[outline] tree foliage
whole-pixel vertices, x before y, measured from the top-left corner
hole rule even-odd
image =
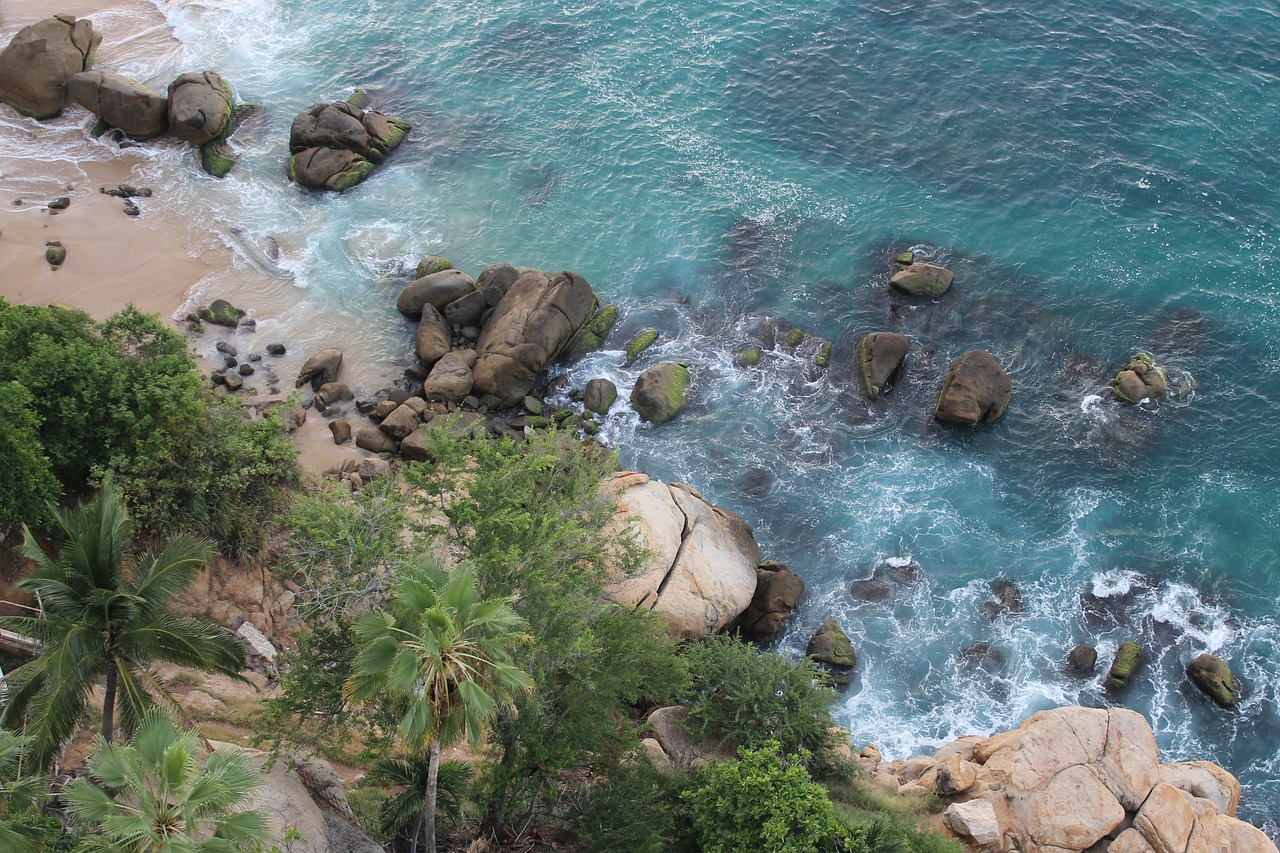
[[[43,776],[31,772],[26,759],[26,749],[30,739],[9,730],[0,730],[0,849],[12,853],[36,853],[43,848],[55,833],[39,816],[37,809],[48,799]]]

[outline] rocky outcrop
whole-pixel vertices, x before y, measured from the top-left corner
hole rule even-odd
[[[168,102],[164,96],[122,75],[108,71],[85,71],[73,75],[68,82],[68,94],[71,99],[101,119],[105,124],[118,129],[136,139],[146,139],[160,135],[168,129]]]
[[[662,362],[645,370],[638,378],[631,394],[631,404],[643,419],[656,425],[672,420],[683,410],[690,376],[687,366],[676,362]]]
[[[1163,368],[1153,363],[1151,356],[1146,353],[1138,352],[1117,375],[1113,381],[1113,393],[1116,399],[1125,403],[1136,405],[1149,400],[1157,400],[1165,395],[1167,388],[1167,374]]]
[[[910,340],[904,335],[891,332],[877,332],[865,336],[858,344],[858,360],[860,380],[865,394],[871,399],[878,399],[888,384],[898,381],[905,358],[910,348]]]
[[[494,405],[508,406],[516,404],[531,391],[540,373],[565,346],[595,310],[597,303],[596,295],[585,278],[569,271],[556,274],[530,270],[523,273],[501,299],[479,337],[477,348],[478,359],[473,371],[476,392],[489,398]]]
[[[910,295],[933,299],[942,296],[950,287],[954,278],[953,272],[943,267],[922,262],[911,264],[893,275],[889,283],[896,289]]]
[[[89,68],[101,39],[90,20],[78,20],[72,15],[56,15],[22,28],[0,54],[0,99],[24,115],[39,119],[53,117],[61,111],[66,101],[68,83],[72,76]]]
[[[321,189],[341,192],[361,182],[404,140],[411,128],[407,122],[359,106],[355,101],[364,102],[357,92],[349,101],[316,103],[299,113],[292,123],[290,137],[291,158],[287,170],[290,179],[309,189]]]
[[[616,502],[615,515],[604,535],[620,535],[631,528],[650,556],[637,574],[619,578],[607,587],[606,594],[623,605],[651,609],[663,615],[670,635],[691,640],[722,630],[747,609],[755,595],[759,550],[750,527],[736,514],[710,505],[689,485],[660,483],[639,472],[619,472],[606,479],[602,486]]]
[[[872,775],[898,782],[902,789],[922,789],[951,800],[943,817],[946,827],[966,840],[990,850],[1052,853],[1089,850],[1098,853],[1139,851],[1225,853],[1276,853],[1277,848],[1257,829],[1235,818],[1241,786],[1228,772],[1204,761],[1161,765],[1151,728],[1142,716],[1130,710],[1069,707],[1037,713],[1015,730],[981,740],[966,737],[944,747],[934,757],[882,763],[878,751],[864,750],[859,762]]]
[[[934,414],[938,420],[960,424],[972,424],[996,420],[1002,416],[1011,397],[1012,381],[1007,373],[990,353],[978,349],[963,354],[952,363],[939,391]]]
[[[170,128],[175,135],[195,145],[202,145],[223,135],[231,123],[233,115],[233,96],[230,85],[218,72],[207,71],[182,74],[173,81],[168,88],[168,120]]]
[[[805,588],[803,580],[783,564],[771,561],[761,564],[757,569],[757,581],[755,593],[749,606],[733,624],[732,629],[737,631],[747,640],[757,642],[768,640],[778,634],[803,595]]]

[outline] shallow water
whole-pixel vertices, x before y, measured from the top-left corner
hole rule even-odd
[[[395,279],[428,251],[472,272],[496,260],[582,273],[624,312],[608,348],[567,369],[570,383],[608,375],[626,392],[645,365],[669,357],[691,362],[696,383],[689,411],[664,427],[645,427],[624,407],[604,431],[628,466],[689,483],[752,523],[765,552],[803,575],[811,592],[778,645],[795,656],[821,620],[837,615],[863,655],[855,685],[838,710],[854,739],[905,757],[965,733],[989,733],[1057,703],[1108,704],[1099,681],[1073,682],[1059,672],[1066,650],[1081,640],[1097,643],[1103,667],[1123,639],[1137,637],[1152,655],[1137,685],[1119,701],[1150,716],[1165,760],[1208,757],[1235,772],[1246,786],[1242,815],[1280,834],[1280,725],[1277,704],[1280,484],[1280,320],[1277,263],[1280,13],[1249,0],[982,3],[954,0],[847,3],[645,2],[434,2],[429,10],[396,0],[160,4],[183,45],[125,71],[161,83],[178,71],[213,66],[268,112],[235,138],[245,160],[227,181],[205,178],[181,148],[159,148],[153,166],[172,214],[279,241],[298,304],[267,326],[306,348],[355,329],[366,363],[405,358],[411,331],[394,312]],[[282,180],[291,118],[314,100],[342,98],[360,85],[378,108],[414,122],[411,138],[368,183],[342,197],[306,195]],[[1016,393],[1003,421],[977,430],[943,429],[928,417],[938,382],[953,357],[980,346],[1010,368]],[[914,339],[905,379],[881,401],[866,403],[851,384],[850,351],[862,333],[900,330]],[[742,371],[732,361],[761,312],[836,342],[830,370],[814,369],[810,350],[769,352],[758,370]],[[1109,402],[1106,380],[1139,347],[1168,364],[1177,393],[1148,412]],[[914,304],[887,294],[887,259],[906,247],[953,267],[957,285],[936,304]],[[1222,715],[1186,684],[1181,668],[1201,650],[1226,658],[1249,687],[1241,710]],[[856,603],[848,585],[892,558],[911,558],[926,578],[882,603]],[[1017,581],[1026,612],[989,621],[981,611],[991,579]],[[648,324],[663,330],[658,347],[635,366],[622,368],[620,351],[631,331]],[[981,640],[1004,651],[1004,667],[972,667],[959,650]]]

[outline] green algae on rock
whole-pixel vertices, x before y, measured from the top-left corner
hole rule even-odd
[[[1140,645],[1135,640],[1126,640],[1119,648],[1116,653],[1106,679],[1106,688],[1111,691],[1120,691],[1127,688],[1140,669],[1143,662],[1144,653]]]
[[[1127,404],[1137,405],[1146,400],[1155,400],[1163,397],[1167,389],[1167,375],[1164,369],[1154,363],[1152,357],[1143,351],[1135,354],[1113,380],[1113,393],[1116,399]]]
[[[586,322],[567,346],[563,354],[567,358],[577,357],[599,349],[609,332],[615,324],[619,316],[619,309],[613,305],[606,305],[598,310],[596,314]]]
[[[762,352],[759,347],[752,346],[741,350],[734,356],[735,364],[742,368],[750,368],[758,366],[761,358]]]
[[[925,263],[913,263],[892,276],[890,283],[892,287],[910,295],[933,299],[942,296],[951,286],[954,276],[950,270],[936,265]]]
[[[659,332],[651,328],[646,328],[637,333],[626,346],[624,363],[629,365],[635,361],[641,354],[655,343],[659,337]]]
[[[901,374],[903,364],[910,347],[910,340],[904,335],[891,332],[876,332],[863,337],[858,346],[858,357],[859,373],[863,390],[867,397],[873,400],[877,399],[889,383],[897,381]]]
[[[1240,692],[1240,685],[1226,662],[1211,654],[1203,653],[1191,661],[1185,669],[1191,681],[1221,707],[1228,708],[1234,707],[1238,700]]]
[[[435,255],[427,255],[420,260],[415,269],[414,274],[414,279],[417,280],[429,275],[454,268],[451,261],[441,256]]]
[[[686,392],[690,381],[690,375],[687,365],[675,362],[663,362],[647,369],[638,378],[630,398],[633,406],[642,418],[656,425],[669,421],[678,415],[685,405]]]
[[[790,348],[794,349],[800,345],[805,339],[805,332],[797,327],[788,332],[785,341],[786,345]]]

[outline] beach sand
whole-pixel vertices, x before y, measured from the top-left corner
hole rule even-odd
[[[130,304],[159,315],[175,327],[214,281],[216,293],[250,309],[258,321],[295,309],[301,297],[293,283],[265,276],[237,259],[234,252],[214,232],[165,212],[162,196],[134,199],[142,215],[126,216],[122,199],[102,194],[99,189],[124,183],[145,188],[150,164],[144,149],[89,142],[84,128],[93,122],[88,112],[71,103],[60,117],[41,123],[0,104],[0,297],[19,304],[68,304],[100,320]],[[104,35],[94,66],[107,69],[158,61],[180,48],[161,12],[145,0],[68,0],[57,5],[57,13],[91,18]],[[303,471],[320,472],[346,458],[366,455],[352,446],[334,447],[325,420],[313,412],[297,437]],[[52,14],[46,0],[7,0],[0,8],[0,47],[22,27]],[[213,341],[228,338],[244,353],[264,350],[268,341],[256,335],[213,328],[192,343],[206,373],[217,365],[211,362]],[[286,357],[273,362],[284,395],[293,391],[292,379],[306,354],[293,347]],[[67,251],[66,261],[55,270],[45,260],[46,244],[60,241]],[[62,195],[70,198],[70,207],[61,211],[48,210],[47,202]],[[145,142],[145,146],[182,145],[174,139]]]

